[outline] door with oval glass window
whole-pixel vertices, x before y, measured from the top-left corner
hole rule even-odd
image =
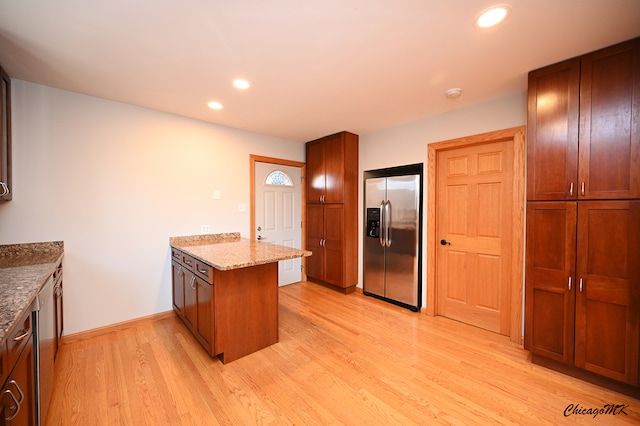
[[[255,162],[255,237],[262,241],[299,249],[302,245],[301,169],[297,167],[263,162]],[[297,258],[278,262],[278,282],[280,286],[301,281],[301,258]]]

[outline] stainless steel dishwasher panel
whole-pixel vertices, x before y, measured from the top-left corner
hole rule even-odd
[[[55,311],[54,282],[53,277],[50,277],[42,288],[37,297],[36,310],[34,314],[35,319],[34,324],[35,370],[36,384],[35,388],[36,396],[36,417],[38,425],[44,425],[53,389],[54,373],[55,339],[56,332],[55,325]]]

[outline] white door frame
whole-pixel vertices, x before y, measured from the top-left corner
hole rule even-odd
[[[428,150],[427,229],[427,265],[426,314],[432,316],[436,314],[437,270],[436,254],[437,248],[437,179],[437,153],[441,150],[458,148],[505,140],[513,140],[513,191],[512,242],[512,272],[510,277],[512,288],[511,303],[510,340],[522,345],[522,332],[524,265],[524,189],[525,167],[524,160],[525,138],[525,126],[520,126],[512,128],[429,144]]]
[[[256,237],[255,232],[255,163],[260,162],[286,166],[299,167],[301,170],[302,183],[301,188],[301,213],[302,217],[301,240],[303,250],[306,246],[306,163],[295,161],[250,154],[250,237],[253,241]],[[306,258],[302,257],[302,267],[301,281],[307,281],[306,268]]]

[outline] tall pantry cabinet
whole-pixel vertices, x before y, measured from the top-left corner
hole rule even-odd
[[[306,143],[307,184],[306,189],[306,249],[312,252],[312,256],[307,258],[307,277],[313,281],[345,293],[353,292],[357,284],[357,253],[358,191],[357,184],[358,162],[358,136],[348,132],[342,132]]]
[[[525,294],[525,348],[531,351],[534,361],[580,375],[584,372],[628,385],[635,390],[639,387],[640,319],[640,38],[626,42],[534,71],[529,74],[528,108],[526,289]]]

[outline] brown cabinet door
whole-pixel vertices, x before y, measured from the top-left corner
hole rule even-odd
[[[322,204],[307,204],[306,211],[306,219],[307,223],[306,230],[306,249],[312,252],[312,256],[306,258],[307,272],[308,277],[324,280],[324,250],[322,245],[324,241],[324,209]]]
[[[640,38],[583,56],[581,66],[580,118],[579,171],[578,175],[580,198],[591,199],[620,199],[640,197]]]
[[[197,310],[197,321],[195,331],[196,335],[205,347],[210,353],[214,353],[213,349],[214,327],[214,320],[213,287],[214,286],[203,279],[196,276],[195,282],[196,286]]]
[[[576,224],[576,202],[530,202],[527,206],[526,272],[525,319],[525,348],[534,353],[569,365],[573,364],[574,354],[575,264]]]
[[[0,201],[7,201],[12,199],[12,175],[11,166],[12,162],[11,143],[11,87],[10,78],[0,66]]]
[[[35,397],[35,379],[34,362],[33,341],[31,337],[23,350],[11,374],[8,378],[5,387],[2,391],[0,402],[2,406],[0,410],[1,417],[0,424],[4,425],[19,426],[31,426],[36,424]],[[15,400],[21,401],[17,410]]]
[[[181,264],[175,261],[172,261],[172,279],[173,301],[173,307],[176,312],[180,317],[184,317],[184,284],[185,274]]]
[[[324,234],[325,238],[324,249],[324,259],[325,263],[324,270],[324,280],[329,283],[341,287],[345,287],[344,275],[345,265],[343,264],[344,254],[343,250],[344,232],[344,208],[342,204],[326,204],[324,207]]]
[[[344,174],[345,160],[344,151],[345,147],[344,136],[342,133],[323,138],[325,169],[325,196],[323,202],[328,203],[342,203],[344,200]]]
[[[183,318],[188,327],[194,330],[197,323],[197,302],[196,279],[197,278],[193,272],[185,270],[183,266],[184,280],[184,314]]]
[[[306,174],[307,186],[306,195],[307,203],[318,203],[322,202],[322,197],[325,193],[325,181],[326,183],[325,169],[324,150],[323,139],[307,143],[306,148]]]
[[[575,362],[577,366],[601,375],[636,386],[639,384],[638,372],[640,337],[640,201],[591,201],[578,203],[578,246],[576,308],[576,349]]]
[[[580,59],[572,59],[530,73],[528,79],[528,138],[527,159],[528,165],[527,200],[567,200],[576,199],[578,188],[577,178],[579,101],[580,87]]]

